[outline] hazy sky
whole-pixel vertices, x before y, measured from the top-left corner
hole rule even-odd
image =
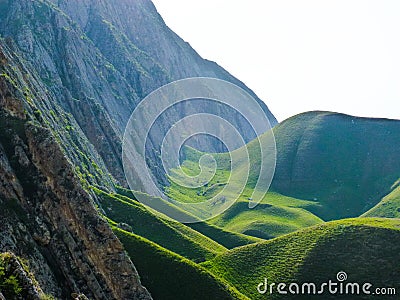
[[[298,113],[310,110],[331,110],[361,116],[383,117],[400,119],[400,0],[218,0],[152,0],[168,25],[205,58],[215,61],[248,85],[269,107],[279,121]]]

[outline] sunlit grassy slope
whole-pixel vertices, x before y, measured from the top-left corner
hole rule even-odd
[[[279,194],[274,192],[268,192],[260,203],[254,209],[249,209],[248,204],[256,184],[259,164],[257,161],[259,157],[256,143],[252,142],[249,146],[252,167],[250,169],[250,173],[247,186],[240,195],[233,195],[237,199],[232,206],[221,214],[207,222],[230,231],[267,239],[291,232],[323,222],[320,218],[310,212],[312,209],[317,210],[319,204],[314,201],[309,201],[297,199]],[[232,184],[237,184],[230,177],[230,159],[229,154],[213,154],[217,161],[218,167],[215,175],[210,182],[202,187],[194,189],[182,186],[174,181],[174,176],[180,172],[179,170],[172,170],[170,179],[172,184],[166,188],[166,192],[171,198],[185,202],[199,202],[204,201],[218,195],[230,180]],[[192,176],[200,172],[198,161],[202,154],[194,149],[188,147],[184,150],[186,159],[181,166],[182,171]],[[224,197],[229,198],[231,195],[227,192],[222,192],[220,198]],[[240,157],[242,148],[237,151]],[[177,175],[179,180],[183,180],[181,176]]]
[[[222,299],[248,299],[225,281],[209,272],[204,268],[189,260],[158,245],[144,238],[116,227],[116,223],[111,221],[112,228],[123,244],[139,273],[141,277],[140,279],[143,284],[150,292],[154,299],[173,300],[183,300],[192,299],[194,300],[213,299],[217,300]]]
[[[361,216],[365,217],[377,217],[396,218],[400,218],[400,178],[393,187],[393,191],[382,199],[378,204],[366,213]]]
[[[255,236],[266,239],[269,239],[277,236],[295,231],[299,229],[321,223],[323,221],[305,209],[305,208],[315,205],[312,202],[300,200],[280,195],[276,193],[270,192],[266,196],[262,202],[253,209],[248,209],[248,204],[247,195],[245,194],[224,213],[209,221],[209,222],[226,229],[232,231]]]
[[[191,228],[200,233],[210,238],[226,248],[231,249],[240,246],[262,241],[262,239],[255,237],[225,230],[221,228],[211,224],[208,222],[196,222],[186,224],[186,226]],[[128,198],[136,204],[139,204],[135,197],[131,191],[117,186],[117,193]],[[163,208],[166,210],[176,210],[178,209],[171,204],[156,198],[152,197],[148,195],[144,194],[145,196],[153,199],[154,201],[158,201],[164,205],[169,207]],[[171,221],[165,215],[154,210],[148,207],[146,207],[152,214],[162,218],[162,219]],[[183,224],[170,221],[170,224],[178,224],[179,227]],[[140,204],[142,207],[144,206]]]
[[[347,272],[349,282],[370,282],[376,287],[393,287],[400,288],[400,275],[397,263],[400,259],[400,220],[361,218],[330,222],[309,228],[262,243],[241,247],[230,251],[202,264],[216,275],[226,280],[236,287],[239,291],[253,299],[314,299],[310,296],[297,296],[293,297],[273,295],[268,298],[264,295],[259,295],[255,287],[267,277],[270,283],[311,282],[320,283],[330,280],[336,280],[336,274],[340,271]],[[321,299],[337,299],[338,296],[332,297],[326,295]],[[359,299],[352,296],[339,299]]]
[[[123,223],[130,226],[132,232],[156,243],[163,247],[183,256],[196,262],[203,261],[223,252],[231,248],[261,241],[260,239],[227,231],[203,222],[197,223],[192,225],[194,229],[190,227],[172,220],[145,207],[140,203],[130,197],[115,193],[111,194],[107,193],[96,188],[93,189],[99,197],[100,203],[107,217],[118,223]]]

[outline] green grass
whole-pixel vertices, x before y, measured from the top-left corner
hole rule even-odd
[[[321,205],[309,211],[326,220],[338,219],[359,216],[377,204],[383,196],[389,193],[392,185],[400,177],[400,161],[398,157],[398,150],[400,146],[400,121],[396,120],[361,118],[329,112],[311,112],[298,115],[286,120],[274,128],[277,146],[277,166],[272,188],[279,193],[302,199],[314,200]]]
[[[206,236],[213,240],[219,244],[229,249],[257,242],[264,241],[258,238],[238,233],[225,230],[217,226],[210,224],[207,222],[197,222],[195,223],[190,223],[185,225],[189,227],[205,236]],[[117,193],[124,196],[128,198],[129,201],[133,201],[134,204],[137,203],[133,194],[130,190],[125,189],[121,187],[116,187]],[[148,207],[146,207],[150,212],[164,220],[167,219],[164,215]],[[169,203],[163,202],[166,207]],[[182,228],[182,224],[178,223],[180,228]],[[171,210],[175,208],[171,206]],[[169,224],[175,224],[174,222]]]
[[[322,220],[305,209],[316,204],[312,202],[300,200],[280,195],[276,193],[270,192],[264,198],[262,202],[253,209],[248,208],[247,194],[245,194],[226,211],[209,222],[230,231],[237,232],[258,237],[265,239],[269,239],[298,230],[299,229],[318,224],[323,222]]]
[[[259,164],[261,157],[259,145],[256,139],[246,146],[231,153],[233,161],[240,161],[236,166],[231,166],[229,153],[221,154],[213,154],[218,166],[215,176],[204,186],[194,189],[180,186],[184,173],[194,176],[200,172],[198,164],[199,158],[204,154],[189,147],[184,148],[184,159],[181,170],[175,169],[170,172],[170,186],[164,188],[170,197],[181,202],[203,202],[217,195],[222,199],[240,199],[232,207],[210,222],[228,230],[265,238],[277,236],[327,220],[339,219],[359,216],[377,204],[383,196],[389,193],[393,184],[400,177],[400,160],[398,160],[398,150],[400,146],[400,121],[393,120],[360,118],[329,112],[310,112],[295,116],[274,127],[277,149],[277,166],[270,193],[262,200],[262,206],[252,210],[246,208],[246,201],[252,197],[258,178]],[[231,192],[238,186],[241,179],[246,176],[245,155],[247,148],[250,158],[249,176],[246,188],[241,194]],[[271,139],[270,133],[260,136],[260,140]],[[229,181],[233,188],[222,191]],[[196,178],[196,183],[204,182],[206,177]],[[205,167],[204,175],[211,172]],[[285,197],[291,201],[285,202]]]
[[[49,300],[56,299],[52,296],[44,293],[34,275],[30,270],[26,260],[10,252],[3,253],[0,253],[0,293],[7,299],[33,299],[37,294],[41,300]]]
[[[229,249],[232,249],[237,247],[264,241],[264,239],[259,238],[226,230],[214,225],[210,224],[207,222],[200,222],[196,223],[187,224],[187,226],[207,236],[216,241],[220,244]]]
[[[264,239],[268,239],[323,222],[322,220],[307,210],[312,208],[317,209],[318,205],[315,201],[307,201],[285,196],[272,192],[267,193],[259,205],[252,209],[248,209],[249,198],[251,198],[256,184],[256,175],[258,171],[255,161],[259,158],[253,142],[249,144],[250,155],[253,159],[252,165],[256,168],[250,167],[250,178],[246,187],[240,195],[233,195],[228,191],[222,191],[228,181],[232,180],[230,184],[237,185],[241,184],[230,177],[230,173],[226,168],[230,169],[229,154],[213,154],[219,166],[213,178],[205,185],[199,188],[192,188],[184,187],[179,184],[182,180],[181,171],[193,176],[200,172],[198,161],[202,154],[194,149],[189,147],[184,149],[186,158],[181,167],[182,170],[177,169],[172,170],[170,178],[171,184],[166,190],[167,194],[172,198],[184,202],[201,202],[211,198],[221,192],[221,196],[228,199],[235,198],[239,198],[231,207],[216,217],[207,221],[209,223],[229,231],[248,235]],[[239,149],[235,155],[241,158],[243,149]],[[236,170],[231,171],[240,173],[242,169],[239,164]],[[196,183],[203,182],[203,179],[199,179]],[[241,175],[236,178],[241,178]]]
[[[154,299],[173,300],[185,300],[190,299],[194,300],[213,299],[217,300],[222,299],[248,299],[225,281],[212,274],[202,267],[189,260],[166,249],[140,236],[122,230],[116,227],[115,222],[112,227],[115,233],[121,241],[137,269],[140,275],[140,279],[142,283],[149,291]]]
[[[374,207],[366,213],[361,216],[366,217],[377,217],[396,218],[400,218],[400,180],[392,187],[394,188],[392,192],[383,198],[381,202],[380,202]]]
[[[19,281],[16,276],[11,273],[8,267],[9,261],[12,257],[7,253],[3,253],[1,254],[0,255],[0,292],[6,297],[11,299],[12,298],[18,298],[22,291],[22,288]]]
[[[335,279],[338,272],[343,271],[347,272],[350,282],[370,282],[377,287],[391,287],[400,288],[400,275],[397,263],[400,259],[400,220],[384,219],[359,218],[331,222],[309,228],[262,243],[237,248],[202,264],[216,275],[228,281],[240,291],[252,299],[266,299],[264,295],[258,294],[256,286],[266,278],[270,283],[311,282],[320,283]],[[291,299],[288,295],[284,297],[274,293],[269,299]],[[302,297],[296,295],[293,299],[314,299],[309,296]],[[322,299],[338,299],[325,294]],[[359,299],[354,297],[342,299]]]
[[[172,251],[196,262],[203,261],[223,252],[227,251],[227,249],[213,240],[190,228],[182,224],[156,215],[152,213],[141,204],[125,196],[117,194],[109,194],[95,188],[94,189],[100,199],[100,203],[107,216],[115,222],[128,224],[132,228],[132,232],[150,240]]]

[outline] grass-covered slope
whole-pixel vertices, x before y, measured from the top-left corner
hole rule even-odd
[[[130,233],[118,228],[114,224],[113,229],[115,233],[122,242],[125,248],[139,272],[141,281],[150,292],[154,299],[173,300],[185,300],[189,299],[196,300],[202,300],[207,299],[211,300],[234,299],[248,299],[225,281],[212,274],[202,267],[189,260],[166,249],[140,236]]]
[[[174,252],[194,261],[203,261],[226,251],[227,249],[213,240],[182,224],[166,219],[164,219],[152,213],[141,204],[127,197],[117,194],[108,194],[98,189],[94,189],[99,196],[101,205],[108,217],[114,221],[121,224],[126,224],[133,233],[148,239]]]
[[[374,207],[361,216],[366,217],[377,217],[396,218],[400,218],[400,180],[392,187],[394,188],[392,192],[383,198],[381,202],[380,202]]]
[[[182,228],[189,227],[218,243],[223,246],[229,249],[245,245],[263,241],[262,239],[247,235],[229,231],[221,228],[217,226],[213,225],[208,222],[199,222],[186,224],[184,227],[181,223],[172,222],[162,214],[148,207],[147,206],[148,211],[157,216],[163,220],[169,222],[167,223],[176,228],[178,227],[182,229]],[[136,199],[131,191],[121,187],[117,187],[117,195],[115,193],[113,198],[118,197],[125,196],[124,200],[143,207]],[[166,211],[170,210],[179,209],[172,205],[159,199],[156,199],[147,195],[147,197],[152,198],[159,203],[161,203],[166,206],[170,206],[169,208],[165,207]]]
[[[229,231],[266,239],[272,238],[323,222],[320,218],[310,212],[312,209],[317,210],[318,203],[311,201],[307,201],[285,196],[272,192],[268,192],[262,200],[260,204],[253,209],[249,209],[248,205],[256,184],[260,157],[256,148],[257,144],[253,141],[248,145],[251,161],[250,174],[247,185],[241,194],[233,194],[229,191],[222,191],[228,182],[234,185],[238,185],[241,183],[230,177],[230,159],[229,154],[213,154],[217,162],[217,169],[215,175],[208,183],[201,187],[193,189],[181,186],[179,183],[184,177],[180,175],[182,171],[192,176],[200,172],[198,161],[202,154],[194,149],[189,147],[184,148],[184,159],[181,169],[173,169],[170,173],[170,186],[166,187],[166,192],[172,198],[184,202],[201,202],[209,199],[213,197],[231,199],[238,198],[230,208],[207,222]],[[233,154],[240,158],[244,155],[243,149],[239,149]],[[241,165],[231,172],[241,172]],[[198,181],[204,181],[200,177]],[[243,176],[238,176],[239,180]]]
[[[313,200],[320,204],[319,208],[311,211],[326,220],[358,216],[365,212],[379,202],[382,197],[390,192],[391,187],[400,176],[400,161],[397,156],[400,148],[400,121],[396,120],[360,118],[341,114],[326,112],[310,112],[295,116],[283,122],[274,128],[277,147],[277,167],[272,187],[279,192],[296,198]]]
[[[262,243],[237,248],[210,261],[202,264],[216,275],[226,280],[236,287],[239,291],[253,299],[266,299],[266,295],[260,295],[257,291],[257,286],[260,282],[264,282],[264,278],[268,278],[268,282],[300,283],[309,282],[321,283],[330,280],[336,280],[336,274],[341,271],[348,273],[348,282],[370,282],[376,287],[391,287],[400,288],[400,275],[397,263],[400,259],[400,220],[361,218],[336,221],[316,226]],[[273,294],[267,299],[289,299],[288,295]],[[296,296],[292,299],[313,299],[309,296]],[[332,297],[324,295],[323,299],[337,299],[338,296]],[[353,296],[340,298],[341,299],[358,299]]]
[[[305,209],[314,205],[314,203],[289,197],[283,196],[277,193],[269,192],[261,203],[252,209],[248,209],[248,202],[246,193],[226,211],[222,214],[211,220],[209,222],[230,231],[237,232],[258,237],[265,239],[269,239],[307,227],[324,222],[320,219]]]

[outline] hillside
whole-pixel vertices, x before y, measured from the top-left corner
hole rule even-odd
[[[400,161],[398,157],[398,150],[400,146],[400,121],[396,120],[360,118],[335,113],[323,112],[312,112],[295,116],[283,122],[274,129],[277,145],[277,167],[272,186],[277,192],[297,198],[311,200],[320,204],[319,208],[311,211],[325,220],[359,216],[377,204],[383,196],[389,193],[393,185],[400,176]]]
[[[166,26],[150,0],[109,2],[104,0],[64,1],[32,0],[0,1],[0,218],[0,253],[11,253],[27,262],[44,294],[53,296],[57,299],[70,299],[72,295],[83,294],[92,299],[152,299],[141,283],[135,267],[119,241],[103,217],[102,198],[89,187],[98,186],[108,194],[114,194],[116,186],[126,184],[121,161],[121,139],[128,118],[139,101],[153,90],[174,80],[192,76],[207,76],[219,78],[238,84],[254,96],[272,121],[277,122],[264,103],[247,87],[215,63],[205,60]],[[185,243],[181,252],[197,262],[213,257],[229,248],[259,241],[258,239],[230,232],[209,224],[198,224],[198,231],[146,213],[143,207],[119,198],[112,204],[124,211],[121,203],[130,211],[162,227],[168,234],[164,238],[148,228],[139,232],[178,252],[179,242]],[[176,107],[171,112],[181,117],[191,109]],[[217,144],[208,141],[201,143],[212,149],[218,148]],[[168,123],[162,122],[159,127],[168,130]],[[230,114],[224,107],[219,107],[220,113]],[[245,133],[245,137],[249,140],[254,137]],[[140,228],[136,219],[134,229]],[[236,119],[239,127],[242,121]]]
[[[267,277],[270,283],[288,283],[295,282],[300,284],[306,282],[323,283],[330,279],[335,281],[338,272],[343,271],[347,273],[349,282],[370,282],[375,287],[393,287],[398,289],[400,280],[396,262],[400,259],[400,220],[360,218],[336,221],[316,226],[262,243],[237,248],[210,261],[203,264],[207,269],[234,285],[238,290],[252,299],[265,299],[266,295],[262,295],[257,292],[257,285]],[[276,294],[268,295],[270,299],[315,299],[309,295],[292,297]],[[324,299],[337,299],[338,295],[324,294]],[[356,299],[354,295],[350,295],[342,299]]]
[[[231,285],[220,278],[208,272],[207,270],[191,261],[163,248],[156,244],[144,238],[122,230],[116,227],[113,227],[114,232],[123,243],[129,255],[137,267],[143,281],[155,299],[168,299],[175,300],[196,299],[200,300],[207,299],[248,299]]]
[[[124,251],[121,243],[116,237],[96,209],[94,196],[85,189],[85,182],[67,157],[57,137],[44,121],[46,117],[39,114],[30,114],[31,108],[25,105],[22,99],[27,99],[31,102],[41,99],[37,94],[28,93],[30,85],[24,85],[27,73],[21,74],[16,66],[14,73],[20,75],[13,79],[3,75],[4,67],[0,66],[0,157],[0,253],[8,252],[23,259],[29,267],[43,293],[61,299],[69,298],[71,294],[84,294],[88,297],[98,299],[151,299],[149,293],[141,284],[136,270],[131,261]]]
[[[376,287],[399,287],[400,221],[373,217],[400,218],[400,162],[397,155],[400,144],[400,121],[360,118],[329,112],[310,112],[295,116],[279,124],[267,107],[249,88],[218,65],[199,56],[194,49],[168,28],[150,0],[0,0],[0,298],[24,300],[69,299],[123,300],[178,299],[266,299],[257,293],[256,286],[266,278],[276,281],[322,281],[334,278],[339,271],[346,271],[352,281],[371,281]],[[160,86],[186,77],[214,77],[236,84],[253,96],[273,125],[277,148],[277,166],[271,189],[254,209],[249,209],[248,204],[254,198],[262,156],[250,123],[233,108],[226,105],[211,103],[213,95],[194,103],[184,102],[170,107],[153,124],[145,143],[146,162],[154,172],[153,176],[172,198],[184,203],[197,203],[216,196],[208,205],[185,211],[178,205],[144,193],[128,190],[122,160],[122,138],[129,116],[141,100]],[[225,149],[217,139],[195,136],[181,149],[182,169],[161,170],[160,143],[175,121],[193,113],[209,113],[223,117],[234,124],[247,145],[230,153],[220,153]],[[210,169],[198,167],[199,158],[206,152],[214,152],[218,167],[211,181],[196,189],[185,188],[171,181],[181,178],[182,172],[192,175],[213,173]],[[167,216],[180,216],[198,222],[198,216],[205,216],[200,223],[182,224]],[[237,197],[236,202],[224,212],[212,218],[213,213]],[[249,170],[248,184],[238,192],[240,182]],[[362,218],[324,223],[329,220],[362,215]],[[260,139],[272,141],[272,133],[267,131]],[[264,157],[274,166],[275,152]],[[133,195],[140,195],[149,203],[139,203]],[[245,158],[247,149],[250,154],[250,167]],[[161,205],[165,215],[155,210]],[[224,134],[224,129],[217,126],[216,131]],[[143,177],[137,173],[138,186]],[[208,127],[200,124],[198,131]]]
[[[396,218],[400,218],[400,191],[399,180],[393,187],[393,191],[384,197],[378,204],[368,211],[361,216],[363,217],[377,217]]]

